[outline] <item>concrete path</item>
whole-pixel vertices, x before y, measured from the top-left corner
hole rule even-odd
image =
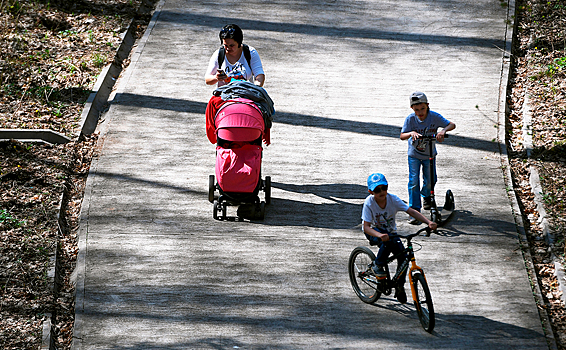
[[[495,1],[328,0],[263,2],[163,0],[135,58],[119,84],[116,98],[101,127],[103,147],[91,169],[83,209],[80,242],[74,349],[547,349],[547,345],[522,258],[501,168],[497,125],[502,120],[500,91],[505,87],[504,50],[509,44],[508,8]],[[351,249],[367,243],[359,228],[361,207],[367,192],[364,181],[371,172],[383,172],[390,181],[390,191],[407,200],[406,143],[399,140],[400,127],[409,113],[408,96],[414,89],[426,92],[434,109],[458,124],[453,136],[440,146],[438,194],[452,188],[458,208],[452,221],[438,235],[416,239],[422,246],[416,258],[427,274],[437,315],[437,325],[433,334],[422,331],[414,307],[385,296],[374,305],[363,304],[351,290],[346,266]],[[224,24],[236,22],[244,29],[244,41],[260,51],[267,77],[266,88],[276,105],[271,145],[264,150],[263,173],[273,178],[273,200],[262,222],[220,222],[212,219],[212,205],[207,201],[208,175],[214,173],[215,147],[205,138],[204,109],[214,87],[204,85],[204,72],[212,52],[219,46],[218,31]],[[398,217],[401,231],[413,231],[404,214]]]

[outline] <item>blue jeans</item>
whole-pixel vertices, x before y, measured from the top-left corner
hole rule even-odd
[[[430,159],[423,160],[408,156],[409,174],[408,190],[409,194],[409,206],[419,212],[421,208],[421,196],[425,197],[429,197],[431,192],[430,166]],[[436,184],[437,179],[436,172],[436,166],[434,158],[432,164],[434,172],[434,182],[432,185]],[[421,169],[422,167],[423,181],[423,185],[421,189],[420,185],[420,177]]]
[[[398,254],[402,252],[405,248],[399,237],[390,238],[387,242],[383,242],[379,238],[367,235],[371,245],[377,244],[379,246],[379,250],[375,259],[375,264],[385,266],[387,262],[388,257],[392,254]],[[406,253],[400,255],[397,258],[398,267],[400,266],[406,257]],[[400,285],[404,284],[406,280],[406,271],[400,277]],[[390,271],[392,277],[395,272],[394,271]]]

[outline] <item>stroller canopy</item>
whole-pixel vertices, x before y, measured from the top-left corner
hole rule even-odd
[[[264,131],[264,123],[261,111],[251,101],[243,99],[239,99],[237,100],[232,100],[224,104],[216,114],[215,123],[216,128],[235,128],[239,127],[256,129],[262,132]]]
[[[234,102],[230,101],[221,107],[216,116],[215,123],[217,134],[219,138],[230,141],[252,141],[262,136],[264,129],[264,120],[261,112],[250,100],[250,103],[243,101]]]

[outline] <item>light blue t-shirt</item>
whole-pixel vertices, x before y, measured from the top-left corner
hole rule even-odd
[[[406,212],[410,207],[396,195],[387,193],[386,207],[382,209],[375,200],[374,195],[370,194],[365,200],[363,206],[361,220],[371,223],[371,227],[381,232],[396,233],[396,223],[395,218],[398,211]],[[362,223],[362,232],[363,230],[363,221]]]
[[[415,113],[410,114],[405,120],[401,133],[415,131],[422,135],[429,135],[436,134],[439,127],[445,128],[449,125],[450,121],[445,118],[440,114],[430,110],[427,116],[423,122],[417,117]],[[411,136],[408,140],[408,156],[425,160],[429,158],[428,142],[426,142],[421,139],[414,140]],[[436,142],[433,142],[433,154],[435,157],[437,153],[435,145]]]

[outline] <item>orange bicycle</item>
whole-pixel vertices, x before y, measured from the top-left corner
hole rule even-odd
[[[416,264],[412,239],[425,231],[430,232],[430,228],[424,228],[414,233],[406,236],[398,235],[398,237],[405,239],[407,243],[406,247],[403,251],[388,258],[385,268],[387,275],[385,279],[377,279],[370,267],[375,259],[375,253],[369,248],[365,246],[360,246],[354,249],[350,255],[348,266],[350,281],[354,290],[357,295],[363,302],[371,304],[376,302],[382,294],[386,295],[390,295],[393,289],[401,283],[400,278],[408,270],[408,274],[413,299],[419,319],[424,330],[430,333],[433,331],[435,324],[435,316],[432,299],[423,269]],[[392,278],[389,272],[389,265],[403,255],[407,256],[398,267]],[[396,237],[392,235],[389,237]]]

